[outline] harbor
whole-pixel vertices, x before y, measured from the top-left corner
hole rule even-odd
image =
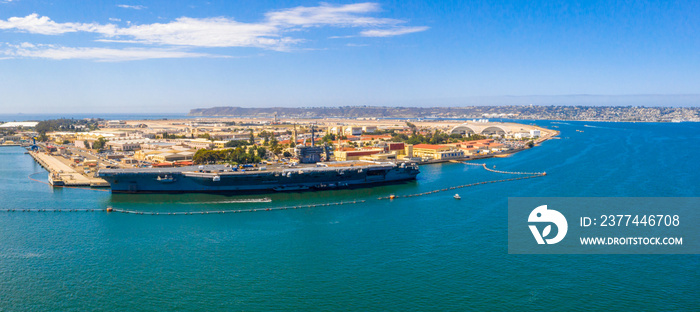
[[[280,118],[276,115],[272,118],[199,118],[192,120],[109,120],[90,118],[81,120],[65,119],[46,120],[29,124],[5,123],[3,144],[19,143],[27,149],[32,158],[49,172],[47,182],[54,187],[109,187],[113,193],[159,193],[208,192],[231,193],[256,191],[269,192],[348,188],[414,180],[420,171],[417,166],[458,161],[467,161],[508,156],[533,147],[558,135],[558,131],[534,125],[481,119],[450,121],[422,121],[355,119],[316,119]]]
[[[696,304],[697,280],[689,277],[688,268],[697,264],[696,255],[655,256],[662,262],[646,261],[648,257],[602,256],[589,259],[578,257],[518,257],[517,266],[507,250],[505,217],[508,197],[605,196],[697,196],[700,179],[695,173],[700,165],[688,158],[692,151],[669,154],[652,143],[661,140],[671,149],[683,149],[687,141],[673,139],[679,133],[699,133],[698,124],[639,124],[594,124],[617,127],[626,131],[592,128],[582,133],[574,131],[582,125],[561,125],[562,135],[573,139],[552,140],[507,158],[472,160],[473,165],[452,162],[421,166],[417,181],[399,185],[383,185],[370,188],[254,195],[186,194],[110,194],[106,188],[77,188],[53,187],[27,179],[28,175],[46,183],[48,173],[21,147],[2,147],[0,196],[4,201],[0,209],[4,272],[8,277],[2,289],[6,295],[23,288],[30,293],[5,302],[7,310],[32,310],[24,304],[42,298],[34,310],[66,311],[91,310],[198,310],[217,310],[222,304],[235,310],[319,309],[342,310],[357,303],[358,292],[379,298],[401,295],[401,301],[376,307],[383,310],[469,310],[468,302],[478,303],[489,309],[537,309],[539,302],[527,302],[536,292],[546,308],[575,309],[586,301],[571,290],[572,285],[605,299],[604,303],[625,308],[638,308],[629,300],[617,300],[610,294],[621,290],[616,286],[640,270],[661,269],[666,287],[652,293],[651,310],[680,310]],[[420,196],[400,197],[481,182],[524,177],[529,175],[508,175],[484,170],[483,163],[488,169],[513,172],[547,172],[545,177],[481,184]],[[210,304],[167,304],[191,295],[193,287],[206,290]],[[511,289],[523,299],[513,304],[495,299],[499,289]],[[169,301],[142,298],[140,287],[146,284]],[[583,276],[570,284],[552,284],[551,275]],[[290,286],[297,290],[293,295],[314,294],[307,304],[289,296]],[[522,274],[523,267],[539,268],[547,276]],[[614,277],[616,285],[600,284],[600,272]],[[640,147],[621,154],[620,147],[627,143]],[[256,198],[270,198],[270,202],[238,202]],[[76,293],[122,294],[80,297]],[[649,170],[636,178],[638,164]],[[554,296],[546,302],[542,292],[551,290]],[[634,262],[629,267],[607,258]],[[396,194],[394,201],[376,198]],[[636,287],[647,285],[645,280],[631,283]],[[615,155],[601,162],[600,154]],[[683,292],[668,298],[669,290]],[[622,294],[634,296],[636,288]],[[645,135],[658,130],[657,137]],[[194,282],[183,286],[182,279]],[[256,299],[238,301],[243,296]],[[550,122],[537,122],[548,128]]]

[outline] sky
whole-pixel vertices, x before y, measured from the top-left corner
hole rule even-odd
[[[141,1],[137,0],[95,1],[0,0],[0,114],[29,113],[185,113],[194,108],[221,106],[266,107],[278,106],[297,107],[363,105],[409,106],[453,106],[510,104],[587,105],[700,106],[700,2],[696,1],[412,1],[355,2],[351,1]]]

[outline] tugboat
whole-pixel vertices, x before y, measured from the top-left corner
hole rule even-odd
[[[454,197],[455,199],[460,200],[461,198],[459,194],[455,194]]]

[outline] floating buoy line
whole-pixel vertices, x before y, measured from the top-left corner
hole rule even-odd
[[[485,170],[497,173],[505,174],[522,175],[530,175],[545,176],[547,172],[522,172],[502,171],[488,168],[485,163],[481,163],[481,164],[476,163],[460,162],[466,165],[478,166],[482,166]]]
[[[488,168],[485,163],[477,163],[459,162],[467,165],[478,166],[482,167],[488,171],[502,174],[521,175],[526,175],[521,177],[505,179],[484,181],[461,185],[449,187],[448,188],[438,189],[426,192],[403,195],[393,195],[377,198],[380,200],[384,200],[388,199],[392,200],[398,198],[405,198],[423,196],[441,192],[442,192],[485,184],[487,184],[512,181],[526,179],[541,177],[546,176],[546,172],[520,172],[502,171]]]
[[[195,215],[218,214],[240,213],[270,211],[311,208],[363,203],[367,200],[354,200],[329,203],[274,207],[245,209],[223,210],[193,211],[186,211],[166,212],[129,210],[110,207],[97,209],[0,209],[0,212],[104,212],[110,212],[127,214],[146,215]],[[377,198],[380,200],[415,197],[422,196],[469,187],[486,184],[505,182],[547,176],[546,172],[524,172],[504,171],[488,168],[485,163],[477,163],[459,162],[466,165],[479,166],[488,171],[501,174],[518,175],[522,175],[518,177],[506,179],[484,181],[438,189],[426,192],[403,195],[392,195]],[[68,188],[72,188],[103,191],[110,191],[104,190],[80,187],[62,186]],[[47,184],[47,182],[41,181],[31,177],[39,172],[28,175],[30,180],[42,183]],[[270,200],[266,198],[258,202],[269,202]],[[245,202],[256,202],[255,199],[249,199]]]
[[[352,201],[343,201],[339,202],[290,206],[259,208],[247,209],[225,210],[195,211],[164,212],[148,211],[142,211],[121,209],[110,207],[102,209],[0,209],[0,212],[84,212],[109,212],[142,215],[194,215],[217,214],[255,212],[296,209],[323,207],[332,206],[357,204],[367,202],[364,200],[356,200]]]

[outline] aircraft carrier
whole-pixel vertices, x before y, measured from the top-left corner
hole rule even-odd
[[[99,177],[109,182],[112,193],[186,193],[190,192],[213,193],[238,193],[316,190],[368,186],[385,183],[391,183],[415,179],[419,172],[418,165],[411,163],[377,162],[371,161],[347,161],[345,162],[329,162],[291,166],[246,168],[242,169],[226,165],[208,165],[171,168],[117,169],[103,169],[98,172]]]

